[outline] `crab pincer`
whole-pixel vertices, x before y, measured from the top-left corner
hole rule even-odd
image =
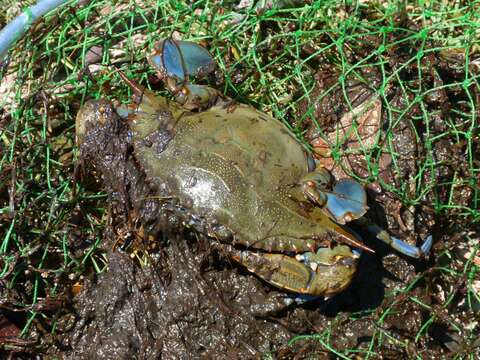
[[[355,180],[347,178],[334,182],[332,177],[326,169],[318,168],[309,173],[302,179],[301,184],[305,197],[322,208],[329,218],[333,221],[339,224],[344,225],[349,222],[355,220],[358,225],[362,225],[367,231],[374,234],[377,238],[401,253],[412,258],[421,258],[427,256],[431,249],[434,240],[430,234],[420,247],[411,245],[400,239],[390,236],[388,232],[377,225],[369,221],[364,215],[368,210],[367,201],[367,196],[364,187]]]
[[[183,105],[186,109],[197,109],[211,106],[219,92],[213,88],[203,85],[190,84],[190,77],[202,77],[214,71],[216,67],[214,60],[206,49],[195,43],[187,41],[176,41],[172,39],[167,39],[156,44],[153,55],[149,58],[149,62],[156,70],[158,75],[164,81],[167,88],[175,95],[176,101]]]

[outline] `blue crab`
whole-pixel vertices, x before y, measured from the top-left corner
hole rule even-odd
[[[215,69],[213,59],[206,49],[192,42],[165,40],[158,44],[149,60],[177,101],[158,96],[129,79],[120,71],[121,78],[132,88],[135,100],[132,104],[115,106],[106,100],[89,101],[79,111],[76,122],[77,141],[83,154],[104,153],[103,147],[115,137],[120,137],[117,142],[127,144],[135,159],[135,163],[149,184],[148,190],[137,190],[135,202],[145,206],[146,202],[155,201],[158,207],[169,214],[166,226],[190,226],[212,239],[212,244],[267,282],[277,287],[298,293],[319,296],[330,296],[343,290],[350,284],[355,272],[360,250],[371,251],[346,224],[353,219],[361,220],[367,209],[365,191],[359,183],[351,179],[334,180],[326,170],[316,167],[314,161],[287,127],[269,115],[247,105],[235,103],[208,86],[190,84],[189,79],[193,76],[201,76]],[[400,252],[411,257],[419,258],[428,254],[432,244],[432,237],[428,237],[421,247],[415,247],[389,235],[374,225],[370,226],[379,238]],[[97,158],[104,172],[112,176],[124,176],[123,172]],[[113,129],[120,127],[127,128],[123,133]]]

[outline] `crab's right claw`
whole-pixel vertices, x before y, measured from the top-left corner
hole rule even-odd
[[[176,41],[171,39],[167,39],[158,44],[154,53],[150,58],[150,63],[158,72],[165,81],[175,84],[180,88],[188,82],[189,76],[201,76],[214,70],[215,64],[211,55],[205,48],[195,43],[187,41]]]
[[[334,185],[332,192],[327,192],[327,198],[326,209],[334,220],[340,224],[344,224],[353,220],[361,218],[366,212],[368,208],[367,205],[367,197],[363,186],[353,179],[341,179]]]
[[[367,210],[367,197],[363,186],[353,179],[340,179],[331,189],[331,183],[334,181],[331,175],[325,168],[318,168],[304,176],[301,181],[301,188],[305,197],[320,207],[325,211],[329,218],[342,225],[359,218],[363,216]]]

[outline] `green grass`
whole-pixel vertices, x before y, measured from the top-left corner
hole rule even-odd
[[[434,266],[386,298],[381,306],[367,313],[348,315],[351,322],[368,319],[376,326],[368,347],[353,349],[336,348],[330,341],[333,332],[342,330],[333,326],[321,333],[292,339],[292,344],[309,338],[343,359],[357,354],[368,359],[379,356],[387,339],[406,352],[411,344],[382,326],[386,318],[394,316],[402,304],[414,302],[425,314],[423,323],[413,338],[416,347],[423,349],[416,357],[423,357],[431,339],[428,331],[432,325],[440,322],[465,339],[466,350],[478,334],[478,327],[466,330],[456,316],[459,297],[464,297],[468,314],[478,314],[479,295],[472,288],[479,275],[474,260],[479,251],[478,234],[468,234],[465,224],[474,224],[480,220],[480,150],[478,125],[480,90],[480,2],[412,2],[407,9],[402,1],[372,2],[368,4],[318,1],[295,8],[268,10],[260,14],[253,10],[233,10],[233,2],[135,1],[110,2],[93,0],[87,5],[62,8],[60,14],[38,23],[11,53],[9,66],[2,70],[2,82],[11,81],[9,96],[0,97],[0,163],[0,280],[6,290],[6,309],[21,309],[22,335],[28,336],[40,324],[45,331],[55,333],[58,309],[47,308],[45,299],[68,297],[71,286],[83,277],[106,269],[105,259],[98,248],[105,223],[105,196],[98,184],[79,182],[74,177],[74,126],[76,111],[88,98],[128,99],[128,91],[115,72],[113,64],[147,86],[155,73],[146,64],[146,56],[157,40],[173,35],[205,44],[213,54],[224,76],[220,90],[239,101],[251,104],[285,122],[307,146],[306,131],[321,122],[311,119],[314,112],[315,75],[326,63],[336,81],[315,96],[319,100],[340,92],[348,109],[354,108],[348,94],[352,81],[359,83],[381,99],[384,114],[385,136],[371,147],[361,147],[361,153],[367,161],[367,174],[360,179],[363,183],[379,182],[383,189],[396,195],[405,206],[429,206],[440,218],[446,234],[458,233],[457,238],[436,248]],[[420,148],[414,159],[415,173],[403,176],[402,155],[395,146],[398,128],[409,125]],[[429,285],[436,284],[446,290],[444,303],[431,306],[415,296],[415,283],[426,278]],[[395,182],[390,182],[379,177],[381,153],[391,154]],[[468,260],[460,263],[452,250],[460,243],[467,244],[472,253]],[[86,60],[96,45],[101,59],[91,74],[87,72]],[[332,158],[342,160],[346,151],[340,143],[332,144]],[[443,92],[449,107],[445,108],[433,98]],[[456,157],[439,153],[444,147],[456,152]],[[374,73],[378,81],[373,81],[366,75]],[[455,356],[467,356],[468,352],[458,352]],[[109,11],[114,2],[118,11]],[[346,167],[350,175],[361,178]]]

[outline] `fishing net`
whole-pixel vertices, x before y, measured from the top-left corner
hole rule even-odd
[[[76,1],[33,25],[31,31],[12,49],[0,72],[0,246],[2,287],[18,290],[8,294],[9,306],[22,310],[18,336],[30,334],[42,320],[54,333],[53,311],[44,303],[74,285],[83,274],[103,271],[107,263],[98,248],[104,226],[106,196],[95,183],[74,182],[74,128],[76,112],[83,102],[90,98],[129,99],[130,94],[115,71],[117,67],[137,81],[169,97],[145,60],[156,41],[169,37],[192,40],[209,48],[220,68],[213,78],[200,80],[218,87],[224,94],[269,113],[287,125],[319,162],[338,177],[351,176],[368,186],[369,192],[386,208],[387,224],[401,235],[435,233],[440,242],[434,253],[446,261],[436,264],[438,270],[427,282],[442,289],[443,302],[428,304],[414,295],[413,289],[423,274],[405,286],[385,305],[369,313],[375,326],[361,350],[352,350],[357,344],[331,344],[330,333],[342,331],[334,323],[312,338],[341,357],[351,356],[357,351],[368,357],[384,354],[387,338],[390,348],[409,352],[411,342],[420,351],[427,349],[439,322],[447,328],[446,333],[462,338],[441,346],[454,354],[472,348],[478,328],[465,316],[458,318],[448,312],[463,300],[466,314],[478,313],[478,235],[474,224],[480,219],[480,172],[478,119],[480,115],[480,3],[456,1],[400,2],[391,1],[355,2],[321,1],[255,6],[250,2],[114,1]],[[413,333],[398,336],[381,326],[403,301],[417,304],[424,312]],[[462,250],[462,256],[452,266],[453,252]],[[11,15],[1,12],[0,25],[5,25]],[[347,321],[352,322],[364,315],[352,314]],[[85,240],[81,247],[72,238]],[[10,7],[10,2],[3,2],[1,8]]]

